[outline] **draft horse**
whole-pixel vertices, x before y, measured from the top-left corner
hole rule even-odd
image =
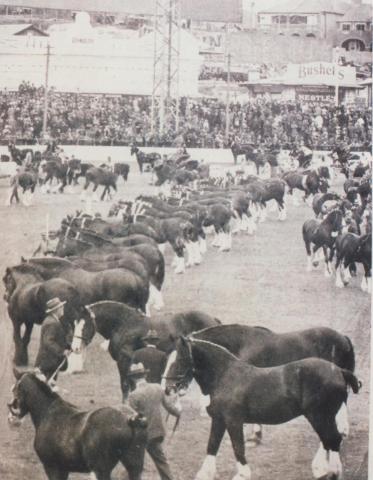
[[[112,470],[120,461],[126,469],[130,480],[140,480],[143,467],[146,438],[146,419],[126,405],[120,411],[110,407],[104,407],[89,411],[82,411],[73,405],[65,401],[44,382],[31,373],[20,373],[15,369],[16,383],[13,387],[13,397],[8,406],[10,412],[8,417],[9,423],[15,425],[29,413],[35,428],[34,448],[42,464],[49,480],[67,480],[70,472],[87,473],[94,473],[96,480],[110,480]]]
[[[232,480],[247,480],[251,478],[251,470],[246,460],[243,427],[244,423],[256,423],[274,425],[281,424],[303,415],[309,422],[321,440],[320,447],[312,463],[312,470],[315,478],[324,478],[328,475],[340,480],[342,473],[342,466],[339,455],[342,439],[348,430],[348,419],[340,412],[345,412],[349,386],[356,394],[362,386],[353,373],[324,360],[316,358],[309,358],[274,367],[260,368],[242,362],[225,348],[210,342],[196,339],[192,337],[178,339],[174,362],[169,371],[169,380],[177,380],[177,388],[188,386],[194,377],[205,395],[210,395],[211,401],[207,411],[212,420],[206,458],[196,476],[196,480],[213,480],[216,472],[216,456],[226,429],[230,437],[237,463],[238,472]]]

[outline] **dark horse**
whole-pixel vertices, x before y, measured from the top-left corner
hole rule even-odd
[[[315,477],[341,478],[342,468],[339,452],[343,436],[348,432],[348,421],[346,415],[346,405],[349,385],[357,394],[361,385],[352,372],[338,367],[330,362],[317,358],[309,358],[269,368],[259,368],[241,361],[225,348],[210,342],[193,338],[181,337],[177,343],[177,354],[169,372],[170,379],[177,379],[179,386],[188,386],[194,377],[201,389],[203,394],[210,395],[210,404],[207,411],[212,420],[206,458],[196,478],[214,479],[216,469],[216,456],[226,429],[230,437],[237,462],[238,473],[236,477],[243,480],[251,478],[251,470],[246,460],[243,427],[244,423],[256,423],[274,425],[282,424],[301,415],[305,416],[319,437],[321,442],[319,450],[312,464],[313,473]]]
[[[45,317],[45,310],[47,301],[54,297],[58,297],[62,300],[67,302],[64,315],[66,320],[72,325],[75,319],[79,318],[79,312],[81,308],[80,298],[78,293],[71,283],[63,279],[57,278],[46,281],[35,271],[24,271],[22,267],[18,268],[7,268],[3,280],[5,287],[4,299],[8,302],[8,313],[13,325],[13,336],[15,347],[15,354],[14,361],[16,365],[27,365],[28,361],[28,348],[34,324],[41,324]],[[25,333],[21,336],[21,326],[25,324]]]
[[[161,154],[154,152],[150,153],[146,153],[139,150],[139,149],[136,145],[132,145],[131,148],[131,156],[135,154],[139,168],[139,169],[142,174],[143,170],[143,166],[144,164],[148,164],[153,168],[155,162],[161,158]]]
[[[100,199],[103,201],[106,193],[110,194],[110,188],[113,188],[116,193],[117,189],[117,184],[116,186],[118,176],[114,173],[104,168],[98,168],[95,167],[88,169],[85,176],[86,180],[83,190],[81,198],[83,199],[90,184],[93,183],[94,185],[93,189],[93,193],[95,193],[99,185],[105,186]]]
[[[82,317],[85,323],[81,330],[85,343],[89,343],[95,332],[100,333],[109,343],[109,352],[117,364],[120,376],[123,399],[128,395],[129,387],[127,375],[133,352],[144,345],[142,340],[150,328],[156,329],[160,338],[158,348],[169,354],[174,349],[176,340],[179,336],[188,334],[206,327],[218,325],[220,321],[201,312],[195,311],[182,312],[167,320],[154,321],[143,315],[138,311],[122,303],[110,301],[103,301],[86,306],[87,313]]]
[[[81,301],[84,305],[105,299],[123,302],[140,309],[144,312],[149,295],[149,283],[144,282],[142,278],[130,271],[122,268],[118,268],[110,269],[98,272],[90,272],[76,266],[72,267],[70,261],[63,265],[60,261],[49,265],[43,265],[40,263],[26,263],[12,267],[7,270],[7,279],[10,283],[15,275],[27,277],[31,275],[39,275],[42,280],[48,280],[54,278],[59,278],[64,279],[71,283],[79,293]]]
[[[361,289],[371,294],[371,273],[372,251],[372,235],[371,233],[361,236],[356,235],[352,233],[344,233],[337,238],[335,246],[336,250],[336,286],[342,288],[347,285],[351,277],[350,272],[350,266],[355,270],[355,263],[362,263],[364,268],[364,275],[361,284]]]
[[[119,461],[126,469],[130,480],[140,480],[143,467],[146,438],[146,419],[127,406],[120,411],[110,407],[104,407],[89,411],[82,411],[73,405],[65,401],[46,384],[31,373],[21,373],[14,371],[17,381],[12,390],[13,396],[12,401],[8,405],[10,412],[8,419],[11,424],[19,423],[22,418],[29,413],[35,428],[34,448],[42,464],[49,480],[67,480],[70,472],[88,473],[92,472],[97,480],[110,480],[112,471]]]
[[[333,260],[335,247],[334,245],[337,237],[345,223],[343,217],[343,213],[338,209],[334,209],[327,215],[323,221],[312,219],[308,220],[303,224],[302,231],[303,238],[307,254],[307,271],[312,271],[312,267],[318,265],[318,261],[315,259],[315,255],[319,248],[322,247],[325,261],[325,276],[328,277],[332,274],[330,266],[330,262]],[[313,243],[312,250],[310,249]]]
[[[330,361],[341,367],[353,372],[355,368],[355,358],[354,349],[349,337],[340,334],[334,330],[324,327],[319,327],[298,331],[279,334],[263,327],[233,324],[209,327],[193,334],[193,338],[209,341],[224,347],[244,362],[260,367],[268,367],[280,365],[305,358],[315,357]],[[170,355],[164,375],[167,379],[169,369],[173,359]],[[255,440],[260,441],[262,435],[260,430],[256,430]]]

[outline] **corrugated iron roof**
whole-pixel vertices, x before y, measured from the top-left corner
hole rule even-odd
[[[0,25],[0,35],[9,36],[15,35],[19,34],[25,30],[31,29],[35,30],[40,33],[41,36],[48,36],[48,34],[31,24],[3,24],[5,25]]]
[[[34,8],[43,8],[65,10],[95,12],[115,13],[145,15],[153,15],[155,8],[155,0],[6,0],[0,1],[0,5]],[[183,18],[190,18],[193,20],[223,22],[237,23],[242,21],[242,0],[201,0],[181,0],[181,14]]]

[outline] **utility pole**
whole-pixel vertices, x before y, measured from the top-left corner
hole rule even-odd
[[[45,80],[45,84],[44,89],[45,87],[44,98],[44,102],[43,123],[43,128],[42,132],[43,134],[43,138],[45,138],[46,134],[47,127],[48,105],[48,87],[49,75],[50,53],[50,47],[49,42],[47,46],[46,63]]]
[[[227,67],[227,74],[226,97],[226,108],[225,115],[226,113],[225,135],[225,139],[227,143],[229,135],[230,127],[230,102],[231,72],[231,55],[230,51],[229,32],[228,24],[226,24],[226,46],[225,51],[226,49]]]

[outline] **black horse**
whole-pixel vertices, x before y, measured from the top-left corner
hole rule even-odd
[[[329,192],[324,194],[320,193],[314,195],[312,202],[312,207],[314,211],[316,218],[320,216],[323,212],[323,206],[325,202],[333,201],[337,201],[340,200],[340,196],[337,194],[333,192]]]
[[[110,194],[110,188],[113,188],[116,193],[117,191],[117,184],[116,186],[118,176],[114,173],[104,168],[98,168],[94,167],[87,170],[85,177],[86,181],[81,195],[81,199],[85,199],[86,192],[90,184],[93,183],[93,193],[95,193],[99,185],[105,186],[100,199],[103,201],[106,194]]]
[[[346,405],[349,387],[357,394],[361,385],[353,373],[330,362],[317,358],[309,358],[292,362],[281,366],[259,368],[241,361],[225,348],[211,342],[197,339],[181,337],[177,343],[177,353],[169,371],[170,380],[177,380],[179,388],[188,386],[194,377],[204,394],[210,396],[210,404],[207,411],[212,420],[206,458],[196,478],[214,478],[216,469],[216,456],[226,429],[230,437],[237,463],[237,479],[251,479],[251,471],[245,457],[245,447],[243,429],[244,423],[254,423],[278,425],[300,416],[305,416],[319,437],[321,442],[319,450],[312,464],[314,476],[318,478],[342,478],[342,466],[339,455],[342,439],[348,430],[348,421],[346,415]]]
[[[315,357],[330,361],[341,367],[353,372],[355,368],[355,358],[354,349],[350,339],[329,328],[319,327],[298,331],[279,334],[263,327],[233,324],[210,327],[194,333],[193,338],[204,340],[220,345],[228,350],[244,362],[260,367],[268,367],[280,365],[305,358]],[[170,356],[164,375],[166,380],[173,360]],[[261,430],[257,430],[254,439],[259,442],[261,438]]]
[[[132,145],[131,148],[131,156],[135,154],[139,168],[139,169],[142,174],[144,164],[149,164],[152,168],[154,167],[154,163],[161,158],[161,155],[155,152],[149,153],[142,152],[136,145]]]
[[[73,405],[65,401],[46,384],[31,373],[20,373],[15,370],[16,382],[12,390],[13,394],[12,400],[8,405],[10,413],[8,419],[13,426],[29,413],[35,428],[34,448],[42,464],[49,480],[67,480],[70,472],[88,473],[92,472],[97,480],[110,480],[112,471],[119,461],[126,469],[130,480],[140,480],[143,468],[146,439],[146,419],[134,411],[128,406],[123,406],[120,411],[110,407],[104,407],[89,411],[82,411]]]
[[[16,275],[22,281],[32,275],[38,275],[44,280],[55,278],[65,279],[73,285],[80,295],[80,299],[83,304],[87,304],[103,300],[112,300],[126,303],[145,312],[147,303],[149,296],[149,284],[136,274],[128,270],[116,268],[99,272],[90,272],[76,266],[64,265],[59,262],[57,262],[49,266],[38,264],[24,263],[7,269],[6,278],[8,282],[13,282]]]
[[[126,163],[119,162],[114,164],[114,174],[118,176],[122,176],[122,177],[125,183],[128,179],[129,172],[130,170],[130,166]]]
[[[15,347],[14,361],[16,365],[28,365],[28,348],[34,324],[41,324],[45,317],[46,304],[49,299],[57,297],[66,302],[64,317],[72,326],[75,319],[79,318],[79,313],[82,307],[79,294],[70,282],[64,279],[56,278],[46,281],[37,272],[29,270],[27,273],[21,269],[7,268],[3,280],[5,288],[4,298],[8,303],[8,313],[13,325],[13,336]],[[25,333],[21,335],[21,326],[25,324]]]
[[[361,236],[356,235],[352,233],[345,233],[338,237],[335,244],[336,254],[336,286],[342,288],[347,285],[351,277],[350,272],[351,266],[353,272],[356,272],[355,263],[362,263],[364,268],[364,275],[361,284],[361,289],[371,294],[371,273],[372,251],[372,235],[371,233]]]
[[[169,354],[175,347],[175,340],[181,336],[210,326],[214,326],[220,323],[217,319],[198,311],[192,311],[182,312],[169,319],[161,320],[151,320],[140,312],[120,302],[102,301],[86,306],[86,314],[81,315],[85,323],[82,327],[82,336],[87,345],[97,331],[109,342],[109,353],[116,362],[119,370],[123,398],[127,397],[130,385],[127,376],[133,352],[144,346],[143,339],[150,328],[156,330],[160,338],[158,348]]]
[[[307,254],[307,271],[312,271],[312,267],[318,265],[318,261],[315,259],[315,255],[319,248],[323,249],[325,264],[325,276],[329,277],[333,274],[330,267],[330,263],[333,260],[335,248],[335,241],[338,235],[341,231],[344,224],[343,213],[338,209],[334,209],[327,215],[323,221],[312,219],[308,220],[303,224],[302,231],[303,238]]]
[[[28,154],[31,156],[31,163],[33,158],[34,154],[33,150],[30,148],[24,149],[20,149],[16,148],[15,144],[11,143],[8,145],[8,149],[12,160],[13,161],[18,165],[22,165]]]
[[[319,176],[318,172],[313,170],[309,172],[300,172],[296,171],[286,172],[283,176],[283,178],[287,184],[289,189],[288,194],[292,195],[294,189],[298,189],[305,192],[304,201],[312,194],[314,195],[320,192],[322,193],[326,193],[328,188],[328,184],[327,180]]]

